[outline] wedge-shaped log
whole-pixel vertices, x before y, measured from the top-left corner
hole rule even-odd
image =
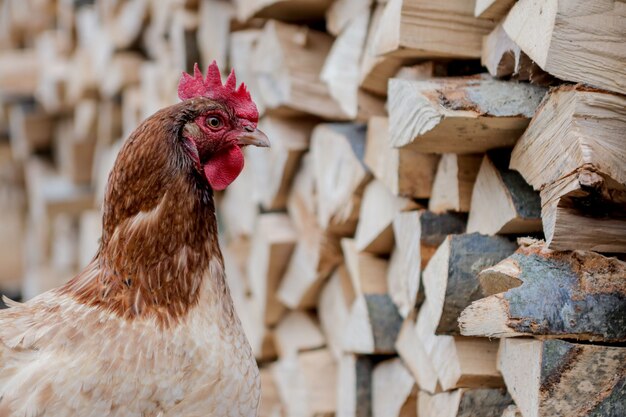
[[[438,247],[449,234],[463,233],[465,229],[465,215],[450,213],[437,214],[424,210],[416,210],[397,213],[393,221],[394,236],[396,244],[392,253],[387,274],[387,281],[388,291],[402,316],[406,317],[424,295],[419,293],[421,273]]]
[[[346,268],[341,264],[331,276],[321,291],[317,307],[317,311],[321,327],[325,336],[327,346],[331,351],[336,360],[340,360],[343,352],[341,346],[345,327],[349,314],[349,307],[354,298],[347,292],[345,286],[341,285],[350,281]]]
[[[357,223],[363,189],[372,177],[363,161],[365,150],[365,126],[358,124],[321,124],[314,129],[311,141],[311,151],[317,201],[317,221],[321,228],[343,236],[350,236],[354,233]]]
[[[230,66],[237,69],[237,81],[245,83],[254,100],[260,115],[265,114],[265,104],[262,99],[257,79],[254,74],[252,66],[253,51],[257,43],[263,32],[261,29],[249,29],[229,33],[229,50]],[[222,53],[220,51],[211,51],[212,55],[216,52]]]
[[[344,351],[365,354],[395,354],[395,342],[402,323],[402,319],[388,294],[381,294],[371,293],[357,296],[350,309],[349,317],[345,326],[342,346]]]
[[[550,0],[543,2],[528,0],[521,0],[512,8],[503,24],[505,30],[512,40],[534,61],[547,72],[561,79],[589,84],[600,88],[626,94],[626,69],[623,64],[626,60],[626,50],[623,46],[626,41],[626,33],[623,29],[626,16],[626,7],[622,1],[606,0],[600,3],[591,3],[578,0],[573,2],[558,0]],[[579,34],[585,34],[584,42],[580,41]]]
[[[524,417],[573,416],[622,416],[625,411],[626,357],[626,348],[571,343],[559,340],[502,339],[499,353],[499,366],[511,395]]]
[[[507,149],[503,151],[491,151],[484,157],[474,185],[467,228],[468,233],[478,232],[486,235],[503,234],[518,234],[538,232],[542,231],[540,197],[524,179],[519,173],[508,169],[509,161],[509,153]]]
[[[295,357],[291,356],[283,358],[271,365],[272,373],[281,401],[285,405],[286,415],[308,417],[334,415],[337,404],[337,367],[334,359],[328,349],[320,349],[302,353]]]
[[[475,58],[480,57],[483,36],[488,34],[495,24],[492,20],[474,17],[474,2],[469,2],[462,0],[454,0],[438,3],[427,0],[390,0],[387,4],[382,16],[375,43],[376,54],[385,54],[404,57],[429,58]],[[449,41],[454,38],[454,42]]]
[[[371,12],[366,5],[348,24],[344,31],[339,34],[332,46],[324,63],[320,76],[323,81],[328,85],[329,93],[340,106],[343,112],[352,119],[356,118],[358,113],[359,79],[360,64],[365,42]]]
[[[460,155],[452,153],[447,153],[442,155],[438,165],[429,202],[429,210],[436,213],[442,213],[448,211],[465,212],[469,212],[473,188],[482,160],[482,155],[476,154],[472,154]]]
[[[497,342],[486,339],[457,336],[436,336],[429,305],[430,300],[426,299],[414,321],[410,315],[403,325],[397,340],[396,347],[400,356],[411,371],[421,389],[431,393],[441,390],[450,390],[458,388],[481,387],[500,387],[504,385],[500,374],[496,367]]]
[[[574,87],[562,87],[553,91],[539,109],[528,128],[512,152],[510,167],[521,173],[525,180],[537,190],[541,190],[543,228],[549,247],[558,250],[579,249],[606,252],[626,252],[626,220],[623,215],[626,205],[626,149],[621,132],[626,129],[626,99],[622,96]]]
[[[469,416],[492,417],[501,417],[504,411],[512,402],[511,397],[505,389],[500,389],[476,388],[474,389],[461,389],[449,392],[438,393],[433,395],[423,391],[419,393],[418,404],[418,415],[421,417],[460,417]]]
[[[260,215],[253,234],[249,261],[247,270],[248,278],[253,296],[259,301],[261,309],[260,313],[264,318],[264,323],[269,326],[275,324],[279,321],[285,310],[284,306],[277,300],[276,293],[296,245],[297,233],[286,214],[278,213],[269,213]]]
[[[494,265],[510,255],[517,249],[517,244],[503,237],[497,236],[486,236],[476,233],[471,234],[455,235],[448,236],[439,247],[424,271],[423,276],[423,282],[426,296],[430,310],[429,315],[436,334],[459,335],[457,320],[462,311],[474,301],[482,297],[482,292],[478,278],[478,273],[483,269]]]
[[[324,337],[316,320],[307,313],[299,311],[292,311],[287,314],[274,329],[274,339],[277,351],[280,357],[292,356],[298,353],[324,347],[325,343]]]
[[[254,189],[257,194],[257,199],[266,210],[280,210],[286,207],[288,193],[302,157],[309,146],[309,138],[315,122],[307,118],[280,118],[273,116],[267,116],[260,121],[259,128],[271,138],[271,147],[268,152],[254,152],[257,150],[251,148],[250,162],[253,166],[255,183]]]
[[[340,416],[351,417],[367,417],[372,415],[372,372],[374,365],[374,360],[371,356],[357,355],[350,353],[344,353],[341,357],[338,362],[337,389],[337,408]]]
[[[278,291],[278,299],[290,309],[305,309],[313,307],[317,304],[318,297],[324,281],[341,261],[342,257],[338,237],[323,232],[317,228],[313,227],[307,230],[300,230],[296,246]]]
[[[385,184],[394,195],[404,196],[412,198],[430,198],[435,173],[439,159],[439,155],[421,153],[408,148],[404,149],[392,148],[389,144],[389,128],[388,117],[373,117],[368,122],[366,147],[364,161],[376,178]]]
[[[330,95],[328,87],[320,78],[322,67],[332,45],[333,39],[325,33],[313,30],[307,27],[296,26],[270,20],[265,26],[253,53],[252,65],[266,109],[285,114],[308,113],[332,120],[350,120],[349,116],[344,113],[339,105]]]
[[[260,416],[283,416],[283,406],[279,396],[277,387],[272,374],[271,367],[265,367],[260,369],[260,375],[261,385],[263,388],[261,395],[258,412]]]
[[[530,335],[546,337],[556,337],[607,342],[626,342],[626,263],[614,258],[610,258],[591,252],[580,251],[570,252],[557,252],[546,249],[542,241],[534,241],[528,246],[523,246],[512,255],[498,264],[481,272],[479,278],[482,290],[489,297],[475,301],[463,311],[459,320],[461,331],[463,335],[494,337],[506,337]],[[546,294],[558,294],[558,296],[546,296]]]
[[[455,77],[425,81],[390,80],[389,89],[389,102],[390,144],[395,147],[410,146],[417,151],[431,153],[473,153],[482,152],[494,148],[512,146],[525,130],[545,92],[544,88],[531,85],[493,80],[486,77],[474,76],[472,77]]]
[[[411,200],[405,198],[394,196],[385,186],[382,182],[374,179],[366,188],[364,192],[360,210],[359,221],[355,234],[355,238],[356,246],[359,251],[363,251],[381,255],[389,254],[392,250],[394,241],[392,225],[393,220],[396,214],[400,212],[415,209],[419,206]]]
[[[372,379],[372,417],[417,417],[417,395],[418,389],[413,377],[399,358],[394,358],[378,363],[373,370]]]

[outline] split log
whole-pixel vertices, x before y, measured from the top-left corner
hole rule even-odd
[[[395,346],[398,354],[412,375],[420,389],[432,393],[441,391],[441,386],[438,380],[437,372],[432,363],[429,356],[428,346],[424,345],[417,332],[416,325],[416,312],[412,311],[404,321],[398,335]]]
[[[391,143],[394,147],[410,146],[417,151],[436,153],[472,153],[483,152],[493,148],[512,146],[524,131],[528,124],[545,92],[544,88],[531,85],[499,81],[482,76],[449,78],[427,81],[411,81],[392,79],[389,85],[389,104]]]
[[[385,186],[381,181],[374,180],[366,187],[364,192],[360,210],[359,221],[355,234],[355,241],[357,249],[360,251],[381,255],[389,254],[392,250],[394,241],[392,223],[395,216],[399,212],[411,210],[417,208],[417,204],[410,200],[400,197],[394,196]]]
[[[561,250],[574,249],[593,250],[605,252],[626,252],[624,209],[626,205],[626,170],[623,162],[626,158],[626,150],[620,132],[626,129],[626,119],[624,115],[625,99],[618,95],[586,90],[579,87],[562,87],[552,92],[537,112],[536,116],[514,149],[511,158],[510,168],[519,171],[528,183],[541,192],[544,233],[550,248]]]
[[[476,0],[474,15],[481,18],[496,20],[497,21],[505,17],[510,9],[514,4],[516,0]]]
[[[232,299],[234,307],[241,322],[246,337],[250,344],[255,358],[260,361],[269,360],[276,358],[277,354],[272,331],[266,326],[260,300],[251,293],[249,284],[245,275],[246,271],[241,266],[237,259],[237,252],[230,245],[222,249],[223,255],[227,282]]]
[[[51,145],[53,134],[53,121],[50,116],[43,112],[41,108],[33,104],[28,104],[24,103],[11,105],[8,112],[8,118],[9,134],[13,156],[17,160],[23,160],[36,151],[48,149]]]
[[[429,210],[435,213],[442,213],[447,211],[466,212],[470,212],[470,206],[474,184],[481,164],[482,156],[477,154],[458,155],[451,153],[441,155],[432,187],[432,193],[429,202]]]
[[[231,239],[238,236],[251,236],[254,230],[255,224],[258,214],[258,201],[255,200],[254,185],[254,172],[249,165],[244,165],[244,169],[235,182],[228,187],[220,204],[220,210],[226,233]],[[250,151],[246,148],[244,152],[244,156]]]
[[[423,391],[419,392],[418,405],[418,415],[421,417],[460,417],[469,416],[492,417],[501,417],[504,410],[512,403],[511,396],[503,389],[461,389],[450,392],[439,393],[434,395]]]
[[[37,56],[37,52],[33,49],[22,49],[20,50],[4,50],[0,55],[0,89],[2,97],[11,96],[17,96],[28,97],[33,96],[37,88],[37,84],[41,67]]]
[[[325,233],[314,227],[306,231],[300,230],[296,246],[278,291],[278,299],[290,309],[305,309],[313,307],[317,304],[318,296],[324,282],[342,260],[341,252],[338,238],[330,233]]]
[[[626,39],[626,34],[623,29],[625,12],[623,2],[611,0],[604,1],[600,4],[593,4],[580,1],[566,5],[562,4],[557,0],[550,0],[546,2],[537,2],[529,0],[520,0],[512,8],[503,24],[505,30],[512,40],[534,61],[544,70],[561,79],[589,84],[600,88],[626,94],[626,69],[623,64],[626,59],[626,50],[622,47]],[[584,45],[578,40],[581,33],[586,35]]]
[[[517,171],[508,170],[509,160],[509,150],[495,152],[493,150],[484,157],[477,176],[472,195],[471,206],[467,227],[467,233],[477,232],[488,235],[501,234],[524,234],[542,231],[541,214],[541,202],[539,196]]]
[[[402,319],[388,294],[366,293],[357,296],[350,309],[349,316],[344,329],[342,347],[344,351],[363,354],[395,354],[395,343],[402,323]]]
[[[79,268],[84,268],[92,261],[99,249],[100,245],[100,238],[102,234],[102,214],[97,210],[87,210],[80,214],[79,237],[79,255],[78,264]]]
[[[346,417],[368,417],[372,416],[372,372],[374,365],[374,359],[370,356],[364,356],[348,353],[344,353],[338,362],[338,367],[337,384],[338,388],[337,399],[337,416]]]
[[[376,178],[385,184],[392,194],[414,198],[426,198],[430,197],[439,156],[417,152],[411,149],[400,149],[389,147],[389,126],[387,117],[372,117],[368,122],[366,147],[364,161]]]
[[[349,313],[349,308],[352,302],[353,298],[346,294],[342,282],[349,281],[348,273],[343,265],[340,265],[327,282],[321,292],[317,307],[317,311],[321,326],[325,336],[327,346],[331,351],[336,360],[340,359],[343,351],[341,347],[345,325],[347,321]]]
[[[307,351],[323,347],[325,343],[324,337],[318,325],[310,315],[306,313],[297,311],[292,311],[283,318],[274,330],[274,339],[277,351],[280,357],[295,356],[300,352]]]
[[[483,269],[494,265],[513,253],[517,249],[517,245],[504,237],[496,236],[485,236],[477,233],[469,234],[448,236],[439,247],[424,271],[423,280],[426,296],[430,310],[429,314],[436,334],[459,335],[457,320],[461,312],[474,301],[482,297],[482,292],[477,275]]]
[[[402,58],[387,56],[379,56],[375,50],[375,45],[374,41],[379,27],[385,4],[378,2],[376,5],[371,18],[362,58],[360,70],[360,86],[365,90],[381,96],[387,96],[388,80],[394,76],[403,65],[413,62],[415,60],[408,58]]]
[[[414,379],[410,373],[399,358],[395,358],[381,362],[375,366],[372,375],[372,417],[417,417],[417,395],[418,389]]]
[[[299,169],[296,174],[287,201],[287,211],[293,223],[298,230],[306,230],[316,225],[316,220],[315,215],[316,211],[316,191],[312,157],[310,152],[304,155],[301,160]]]
[[[626,411],[626,398],[624,386],[626,382],[626,348],[569,343],[562,340],[502,339],[499,355],[499,366],[511,395],[524,417],[596,415],[601,416],[622,416]]]
[[[356,296],[367,294],[383,294],[387,293],[386,274],[387,276],[388,261],[366,252],[359,252],[353,239],[345,238],[341,240],[341,246],[346,266],[349,273],[352,290]]]
[[[107,66],[107,70],[98,85],[100,93],[106,98],[111,99],[117,95],[129,86],[138,84],[140,80],[140,69],[144,59],[138,53],[130,52],[117,52],[111,59]]]
[[[307,113],[331,120],[350,120],[349,116],[345,114],[337,102],[331,97],[328,87],[320,78],[322,67],[332,45],[332,39],[329,35],[304,27],[269,21],[265,26],[253,53],[252,65],[266,109],[285,114]]]
[[[252,55],[259,38],[263,34],[262,30],[256,29],[248,29],[230,33],[229,37],[230,43],[229,55],[231,68],[236,68],[237,81],[245,83],[256,105],[260,115],[265,114],[265,107],[257,80],[252,68]]]
[[[271,138],[271,147],[269,151],[264,149],[260,152],[252,147],[249,151],[250,161],[254,174],[254,190],[257,194],[256,198],[266,210],[280,210],[286,207],[288,193],[302,156],[309,146],[309,138],[314,125],[313,120],[300,118],[292,119],[280,118],[272,116],[268,116],[260,120],[259,128]]]
[[[108,37],[116,49],[121,49],[130,47],[140,35],[144,21],[147,17],[149,0],[132,0],[126,2],[118,3],[116,8],[112,5],[107,12],[99,13],[104,19],[104,28]]]
[[[68,123],[66,130],[64,124],[57,124],[56,137],[57,162],[62,174],[73,182],[79,184],[86,184],[90,183],[92,178],[95,148],[96,145],[93,133],[96,129],[96,123],[98,107],[96,100],[81,100],[74,109],[74,117],[72,122]]]
[[[282,316],[285,310],[284,306],[277,300],[276,293],[295,247],[297,234],[287,215],[279,213],[260,214],[253,234],[247,271],[252,293],[259,303],[259,313],[264,319],[264,324],[270,326],[276,324]]]
[[[279,360],[271,366],[272,372],[281,400],[285,407],[286,414],[290,416],[297,416],[308,417],[332,415],[336,412],[337,396],[337,368],[332,355],[326,348],[302,353],[295,357],[290,357]]]
[[[235,10],[233,4],[229,2],[221,0],[201,0],[199,4],[198,11],[197,45],[201,63],[203,68],[208,67],[214,60],[219,63],[226,63],[228,58],[231,22],[234,18]],[[245,80],[240,77],[240,71],[248,69],[241,69],[232,62],[231,67],[237,69],[237,77],[240,82]]]
[[[371,0],[336,0],[331,4],[326,13],[326,27],[329,33],[335,36],[338,36],[347,29],[347,27],[365,11],[370,12]]]
[[[357,223],[363,189],[371,177],[363,161],[365,150],[365,126],[358,124],[321,124],[314,129],[311,141],[311,151],[313,162],[317,200],[317,219],[321,228],[342,236],[350,236],[354,233]]]
[[[491,20],[474,17],[474,2],[469,2],[462,0],[457,0],[435,5],[427,0],[389,0],[382,16],[375,43],[376,54],[421,58],[480,58],[482,43],[482,37],[488,34],[496,24]],[[449,40],[455,38],[455,43]]]
[[[237,7],[237,16],[240,21],[247,21],[254,17],[293,21],[312,20],[322,18],[332,1],[330,0],[237,0],[235,3]]]
[[[439,245],[444,241],[447,235],[465,232],[465,216],[458,214],[437,214],[424,210],[418,210],[398,213],[393,220],[393,228],[396,245],[392,254],[387,275],[388,292],[398,308],[401,315],[405,318],[416,305],[423,294],[419,294],[421,272],[427,264]]]
[[[328,85],[329,93],[341,108],[343,113],[351,119],[356,118],[359,110],[358,101],[360,64],[370,18],[370,11],[366,2],[366,7],[359,11],[358,15],[354,16],[345,29],[338,35],[327,56],[319,77]],[[332,4],[342,3],[339,1]]]
[[[461,334],[474,336],[505,337],[530,335],[546,337],[554,337],[607,342],[626,342],[626,263],[614,258],[608,258],[592,252],[579,251],[571,252],[555,252],[545,248],[543,242],[539,241],[522,247],[514,254],[500,263],[481,272],[479,278],[483,293],[491,296],[476,301],[464,310],[459,320]],[[546,294],[559,295],[546,297]]]
[[[441,390],[450,390],[460,388],[493,387],[503,387],[502,377],[496,367],[498,342],[480,338],[473,338],[458,336],[435,336],[435,327],[432,320],[429,306],[430,300],[427,298],[420,309],[415,321],[410,315],[402,326],[396,345],[399,354],[415,378],[421,390],[431,393],[435,393]]]

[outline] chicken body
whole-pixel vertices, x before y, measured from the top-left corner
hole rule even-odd
[[[207,285],[202,291],[198,305],[174,326],[164,329],[153,319],[127,321],[105,310],[78,303],[69,296],[53,292],[45,293],[28,303],[3,311],[0,315],[0,360],[2,371],[0,375],[0,416],[109,417],[247,417],[256,415],[260,389],[257,366],[229,298],[216,302],[225,289]],[[223,272],[220,261],[212,260],[211,279]]]
[[[212,190],[204,175],[208,170],[219,185],[235,178],[231,172],[225,180],[219,177],[223,166],[227,172],[231,154],[237,156],[238,148],[219,158],[219,169],[206,168],[223,149],[203,142],[202,124],[209,117],[230,117],[234,120],[219,120],[226,126],[235,126],[237,122],[232,111],[219,102],[199,97],[162,110],[143,122],[125,143],[119,154],[109,179],[104,205],[103,230],[100,249],[88,267],[62,287],[47,292],[23,304],[13,303],[10,309],[0,311],[0,417],[208,417],[255,417],[261,392],[258,368],[235,311],[225,279],[223,261],[217,238],[217,227]],[[246,141],[254,141],[249,127],[242,131]],[[238,146],[232,140],[227,146]]]

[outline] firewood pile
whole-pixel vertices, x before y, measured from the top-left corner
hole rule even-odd
[[[214,60],[246,82],[263,116],[259,125],[272,141],[271,150],[247,148],[245,172],[218,198],[222,243],[230,290],[262,371],[261,417],[289,417],[626,416],[626,144],[626,6],[622,1],[536,0],[236,0],[115,0],[99,1],[3,0],[0,6],[0,288],[6,295],[29,298],[63,283],[87,264],[98,248],[103,190],[119,145],[144,117],[177,101],[176,86],[182,70],[191,71],[196,61],[204,68]]]

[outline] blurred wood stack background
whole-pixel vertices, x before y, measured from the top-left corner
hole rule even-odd
[[[219,199],[223,244],[232,296],[261,366],[263,389],[261,416],[283,417],[626,416],[626,230],[626,3],[616,0],[589,2],[578,0],[238,0],[130,0],[126,1],[2,0],[0,6],[0,286],[4,293],[28,298],[63,283],[93,256],[98,244],[102,193],[120,142],[151,112],[177,101],[176,87],[181,71],[217,60],[223,68],[236,67],[238,79],[247,83],[263,116],[260,125],[273,142],[270,150],[248,149],[245,172]]]

